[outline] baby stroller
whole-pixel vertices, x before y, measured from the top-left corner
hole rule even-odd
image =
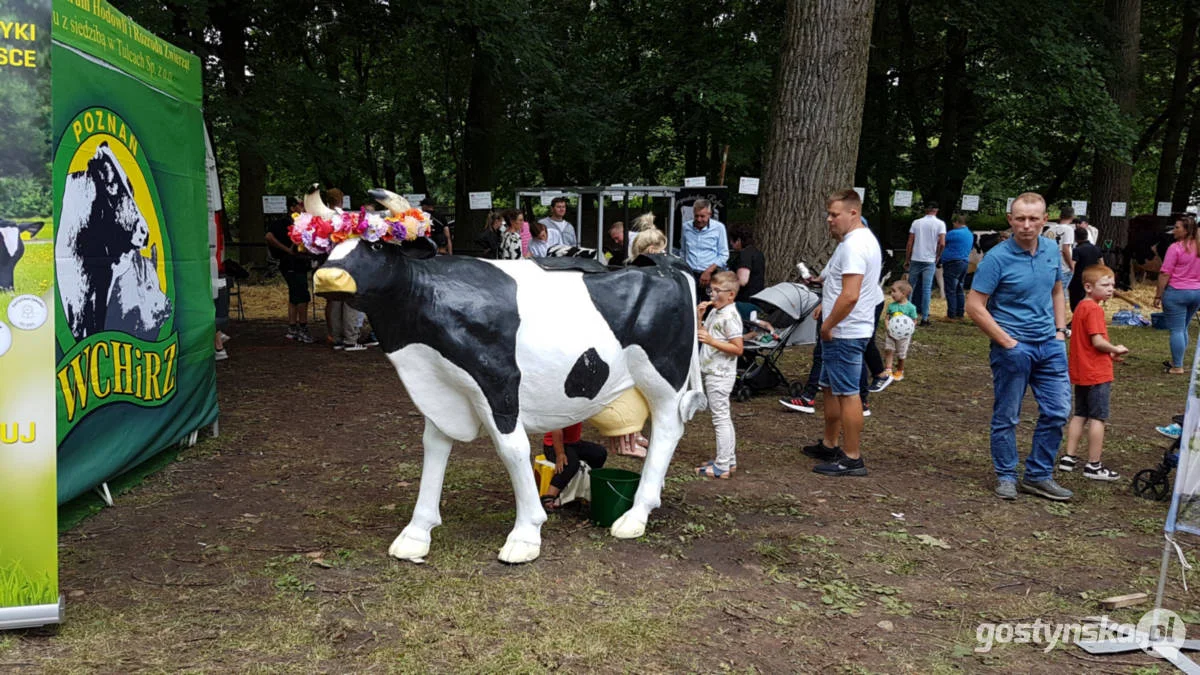
[[[1163,458],[1156,467],[1139,471],[1132,480],[1131,488],[1135,495],[1145,499],[1157,501],[1167,501],[1172,495],[1170,474],[1178,465],[1181,442],[1180,438],[1176,438],[1164,453]],[[1182,427],[1184,419],[1184,415],[1175,415],[1172,420]]]
[[[778,360],[789,345],[815,343],[817,325],[810,315],[820,302],[820,296],[801,283],[784,282],[767,288],[751,297],[751,303],[757,307],[757,318],[770,324],[775,329],[761,340],[746,340],[743,356],[739,360],[739,369],[732,393],[734,401],[747,402],[754,394],[782,386],[797,397],[804,386],[802,382],[789,382],[778,366]]]

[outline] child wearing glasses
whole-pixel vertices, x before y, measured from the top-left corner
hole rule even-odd
[[[728,479],[736,468],[736,441],[730,408],[730,396],[736,377],[737,359],[743,352],[743,323],[734,303],[739,286],[735,273],[725,271],[713,275],[709,289],[711,300],[698,304],[698,322],[703,323],[697,332],[700,344],[700,363],[707,397],[716,436],[717,458],[696,468],[696,472],[704,477]],[[711,306],[712,310],[705,318],[705,313]]]

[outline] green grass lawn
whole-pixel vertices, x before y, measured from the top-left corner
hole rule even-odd
[[[25,253],[15,268],[14,292],[0,292],[0,316],[5,316],[9,302],[18,295],[32,294],[40,297],[48,290],[53,282],[53,269],[54,247],[50,240],[43,240],[39,232],[39,237],[33,242],[26,242]]]

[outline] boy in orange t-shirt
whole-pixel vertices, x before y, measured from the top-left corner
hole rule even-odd
[[[1094,265],[1083,271],[1083,286],[1087,296],[1078,305],[1073,313],[1068,363],[1070,380],[1074,386],[1075,414],[1069,422],[1066,452],[1058,464],[1058,470],[1068,472],[1073,471],[1077,464],[1076,451],[1086,423],[1090,420],[1088,431],[1088,461],[1083,470],[1084,477],[1096,480],[1119,481],[1120,475],[1103,465],[1100,460],[1103,444],[1105,422],[1109,416],[1109,403],[1112,383],[1114,379],[1113,362],[1128,352],[1127,347],[1109,342],[1104,311],[1099,304],[1114,296],[1114,271],[1103,265]]]

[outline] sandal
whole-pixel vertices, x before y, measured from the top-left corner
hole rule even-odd
[[[715,460],[711,460],[700,465],[703,467],[712,466],[716,467],[715,466]],[[734,463],[729,466],[728,473],[732,473],[736,472],[737,464]]]
[[[558,495],[550,496],[552,495],[543,495],[541,498],[542,505],[545,511],[550,512],[558,510],[561,506],[558,500],[559,499]]]
[[[1187,373],[1186,369],[1182,368],[1167,367],[1163,371],[1168,374],[1179,375]]]
[[[726,479],[730,478],[733,472],[732,466],[729,470],[722,470],[718,467],[712,461],[696,468],[697,475],[709,478],[722,479]]]

